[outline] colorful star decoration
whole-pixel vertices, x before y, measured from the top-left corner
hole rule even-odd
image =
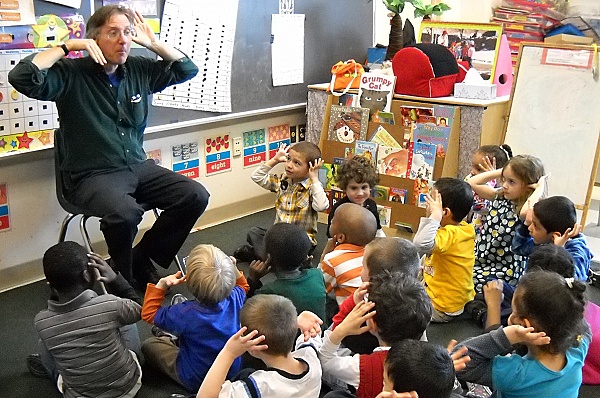
[[[40,134],[38,139],[44,146],[50,144],[51,140],[50,137],[50,133],[51,132],[45,131],[41,133]]]
[[[34,140],[28,136],[27,133],[25,133],[21,136],[17,136],[17,140],[19,141],[18,148],[25,148],[29,149],[29,144]]]
[[[4,139],[5,138],[0,138],[0,146],[1,148],[5,148],[5,147],[7,143]]]
[[[34,45],[38,48],[49,47],[61,41],[66,41],[69,37],[69,31],[64,21],[56,15],[49,14],[41,17],[37,20],[37,24],[32,26],[34,33]]]

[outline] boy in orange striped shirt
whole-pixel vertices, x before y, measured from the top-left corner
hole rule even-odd
[[[362,264],[365,246],[374,239],[377,231],[377,224],[375,218],[371,212],[362,206],[351,203],[347,203],[338,207],[330,225],[330,232],[335,243],[334,250],[326,254],[319,266],[323,273],[327,293],[333,292],[339,306],[347,297],[353,295],[354,291],[361,285]]]

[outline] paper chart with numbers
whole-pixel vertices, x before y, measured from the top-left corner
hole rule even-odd
[[[187,0],[165,0],[161,29],[161,40],[179,49],[190,57],[199,68],[198,74],[192,79],[186,82],[172,86],[153,96],[153,105],[167,107],[215,112],[231,112],[231,67],[237,18],[238,0],[221,0],[217,2],[194,2]]]

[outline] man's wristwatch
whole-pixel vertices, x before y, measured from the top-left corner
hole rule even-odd
[[[70,51],[64,42],[62,43],[57,44],[57,47],[61,47],[64,52],[65,56],[68,56],[70,52]]]

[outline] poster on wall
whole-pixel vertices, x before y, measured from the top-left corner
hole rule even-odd
[[[199,178],[199,167],[198,142],[190,142],[188,143],[184,143],[172,146],[172,157],[173,163],[172,170],[177,173],[193,179]]]
[[[7,187],[7,183],[0,183],[0,231],[6,231],[10,229],[10,222],[8,200]]]
[[[224,134],[206,138],[205,147],[206,176],[228,171],[231,171],[231,153],[230,134]]]
[[[244,168],[254,166],[262,162],[266,161],[266,133],[265,129],[259,129],[257,130],[243,132],[243,160]]]
[[[234,42],[237,20],[238,0],[223,0],[216,2],[206,2],[182,0],[165,0],[161,25],[161,40],[177,48],[190,57],[198,67],[200,72],[193,78],[185,82],[168,87],[160,93],[154,94],[152,105],[156,106],[216,112],[231,112],[231,76]]]
[[[273,126],[268,128],[268,146],[269,150],[268,159],[273,158],[277,152],[280,145],[283,144],[290,145],[290,129],[289,124],[282,124],[284,125]]]

